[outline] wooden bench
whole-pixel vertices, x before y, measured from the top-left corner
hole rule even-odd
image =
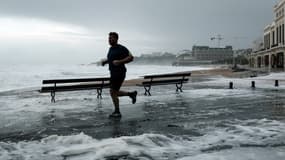
[[[39,92],[44,93],[50,92],[51,94],[51,102],[54,102],[55,104],[55,92],[75,91],[79,90],[83,90],[96,89],[97,91],[97,98],[102,98],[102,89],[105,88],[109,88],[110,86],[110,78],[108,77],[104,77],[102,78],[91,78],[71,79],[59,79],[43,80],[42,83],[46,86],[43,86]]]
[[[152,86],[160,85],[164,85],[175,84],[176,86],[176,92],[180,91],[181,93],[182,91],[183,83],[187,83],[191,74],[190,72],[186,73],[181,73],[169,74],[151,75],[147,75],[143,77],[144,79],[144,81],[140,84],[137,85],[139,86],[143,86],[145,90],[144,96],[148,96],[146,95],[151,96],[151,95],[150,91]]]

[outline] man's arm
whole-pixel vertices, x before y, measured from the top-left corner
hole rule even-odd
[[[108,63],[108,59],[103,59],[101,62],[102,67],[103,66],[107,64]]]
[[[133,61],[134,58],[132,54],[129,52],[129,54],[126,58],[119,60],[115,60],[114,59],[113,64],[117,66],[119,65],[126,64]]]

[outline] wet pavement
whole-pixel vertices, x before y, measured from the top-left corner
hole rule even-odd
[[[42,95],[35,91],[18,91],[6,93],[2,93],[2,97],[19,102],[15,104],[9,104],[3,100],[0,103],[2,102],[0,132],[0,141],[9,141],[38,140],[51,135],[69,135],[78,134],[82,132],[96,139],[101,139],[115,137],[140,135],[146,133],[153,133],[167,135],[177,135],[181,136],[186,135],[193,137],[203,136],[211,128],[228,128],[230,124],[237,123],[248,120],[261,119],[270,120],[285,121],[285,90],[272,87],[255,89],[244,88],[229,90],[226,85],[211,85],[211,83],[204,85],[200,83],[197,79],[192,79],[193,82],[185,85],[183,93],[176,93],[174,85],[159,87],[153,87],[152,92],[153,96],[143,96],[144,91],[143,88],[135,87],[128,87],[122,89],[131,90],[138,90],[139,92],[137,103],[133,105],[128,98],[121,98],[121,110],[123,117],[120,119],[109,119],[108,116],[113,110],[111,100],[106,89],[103,94],[103,99],[99,100],[95,98],[94,92],[88,91],[59,93],[56,104],[50,103],[48,94]],[[7,113],[4,113],[3,104],[8,106]],[[21,105],[17,110],[13,111],[13,105]],[[208,83],[207,79],[203,79],[200,82]]]

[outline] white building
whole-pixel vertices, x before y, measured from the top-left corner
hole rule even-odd
[[[250,56],[250,66],[256,68],[262,68],[271,70],[272,69],[284,69],[285,67],[284,60],[285,62],[285,55],[284,57],[285,49],[285,44],[284,29],[285,15],[284,17],[285,4],[285,0],[281,0],[278,4],[274,6],[274,11],[275,17],[273,22],[269,25],[264,28],[263,43],[262,48],[258,50],[253,52]]]
[[[193,46],[192,51],[193,57],[194,57],[198,60],[206,60],[215,62],[216,61],[221,61],[229,59],[232,59],[233,55],[233,51],[232,46],[227,46],[224,48],[212,48],[208,46]]]

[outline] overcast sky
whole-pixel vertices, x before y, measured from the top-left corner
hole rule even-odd
[[[210,38],[219,34],[224,38],[221,42],[221,46],[231,45],[235,48],[246,48],[251,47],[254,40],[262,36],[264,27],[273,21],[273,7],[279,0],[0,0],[0,63],[73,63],[78,64],[91,62],[105,57],[109,47],[107,39],[109,31],[117,31],[120,35],[120,43],[124,45],[131,50],[134,55],[138,56],[144,53],[149,53],[159,51],[167,51],[175,53],[183,49],[191,49],[193,45],[204,45],[217,46],[217,41],[211,41]]]

